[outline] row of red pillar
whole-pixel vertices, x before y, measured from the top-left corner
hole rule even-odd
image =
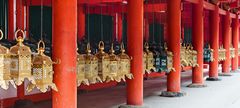
[[[81,40],[85,34],[85,19],[84,8],[77,5],[77,0],[52,0],[53,7],[53,59],[60,59],[61,63],[54,66],[55,75],[54,76],[54,81],[58,88],[58,92],[53,91],[52,103],[53,108],[77,108],[77,96],[76,79],[76,68],[76,67],[77,34]],[[143,68],[143,41],[144,13],[143,6],[144,8],[143,0],[129,0],[127,8],[127,21],[128,54],[133,57],[131,64],[131,71],[135,79],[127,81],[127,105],[143,105],[143,74],[142,76]],[[181,17],[181,0],[167,0],[167,31],[168,37],[167,41],[169,49],[174,54],[173,61],[173,65],[176,71],[169,74],[167,78],[167,92],[180,93],[181,91],[180,83],[181,79],[180,55]],[[204,85],[203,74],[203,23],[203,0],[198,0],[201,1],[193,6],[193,45],[195,50],[199,53],[197,54],[199,67],[195,67],[193,70],[192,84]],[[214,51],[214,61],[210,63],[209,78],[217,80],[218,78],[218,59],[219,37],[219,9],[217,5],[211,13],[211,22],[210,20],[211,36],[210,43],[211,47]],[[230,21],[231,19],[228,11],[224,19],[224,28],[225,32],[224,37],[224,48],[227,49],[227,58],[223,65],[223,72],[229,72],[230,64],[229,47],[231,38],[230,31]],[[13,36],[14,30],[18,27],[23,29],[22,24],[17,21],[17,25],[15,27],[14,24],[15,20],[19,18],[19,14],[15,19],[13,14],[15,10],[13,5],[9,5],[9,25],[9,36]],[[238,18],[233,19],[232,35],[233,39],[233,48],[238,49],[239,29],[239,21]],[[122,19],[121,15],[116,14],[115,19],[118,23],[116,28],[115,33],[119,41],[121,41],[121,34],[120,32],[122,27],[121,23]],[[238,56],[236,56],[232,61],[232,70],[236,70],[238,67]],[[17,0],[9,0],[9,4],[16,2]],[[235,54],[238,55],[238,51],[236,50]]]

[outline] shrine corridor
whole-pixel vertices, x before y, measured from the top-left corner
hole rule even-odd
[[[188,94],[186,96],[178,98],[172,98],[162,97],[158,96],[162,90],[164,90],[166,83],[166,77],[160,78],[149,79],[144,81],[144,104],[150,108],[239,108],[240,104],[240,92],[239,94],[240,87],[239,80],[240,76],[240,72],[236,73],[232,73],[232,76],[228,77],[219,77],[223,80],[214,82],[207,81],[205,82],[208,87],[202,88],[187,88],[186,86],[191,83],[191,71],[187,72],[182,72],[182,82],[181,84],[182,90]],[[78,90],[78,107],[85,108],[118,108],[115,105],[121,104],[125,102],[125,86],[119,85],[120,86],[100,90],[81,93]],[[43,101],[45,102],[36,103],[36,108],[51,108],[51,101]],[[205,72],[205,76],[208,74]]]

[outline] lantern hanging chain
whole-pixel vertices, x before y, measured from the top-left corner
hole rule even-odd
[[[41,34],[40,32],[41,38],[42,41],[43,39],[43,0],[41,0],[41,22],[40,20],[41,24],[41,32],[40,30]]]
[[[152,33],[153,31],[152,36],[152,40],[153,38],[152,42],[155,43],[155,19],[154,6],[152,6],[153,13],[152,11],[153,19],[153,28]],[[155,3],[153,0],[153,5]]]
[[[115,31],[116,33],[113,35],[114,27],[113,26],[111,30],[112,30],[112,32],[109,32],[110,35],[110,41],[111,41],[111,44],[114,40],[113,40],[114,39],[113,36],[115,37],[116,40],[116,37],[117,37],[117,29],[116,29],[116,31]],[[111,4],[111,10],[110,10],[110,15],[112,15],[112,13],[114,13],[114,11],[113,11],[114,7],[113,4]],[[112,22],[116,22],[114,21],[114,16],[111,17],[112,20]],[[116,17],[115,20],[118,20],[117,16],[118,17],[116,12],[116,16],[115,16]],[[117,28],[118,25],[117,24],[115,24],[116,27],[115,28]],[[113,25],[114,23],[112,24]],[[119,23],[119,22],[117,21]],[[115,35],[115,36],[114,36]]]
[[[103,13],[102,11],[102,7],[101,3],[102,5],[102,0],[101,0],[100,9],[101,14],[100,18],[101,22],[101,41],[103,41],[103,14],[102,16]]]
[[[3,12],[4,14],[4,7],[5,9],[4,4],[4,0],[2,0],[2,8],[3,6],[2,11],[1,17],[3,18],[4,16]],[[1,20],[0,30],[1,29],[3,29],[3,20]]]
[[[88,29],[87,27],[88,31],[88,42],[90,42],[90,26],[89,21],[90,23],[89,19],[90,21],[90,8],[89,3],[90,5],[90,0],[88,0],[87,9],[87,13],[88,13],[87,17],[87,21],[88,25],[87,24]]]
[[[122,11],[121,15],[121,19],[123,25],[124,15],[124,5],[122,0],[121,11],[122,9],[121,13]],[[123,33],[121,33],[122,36],[121,35],[122,39],[121,37],[121,42],[123,42]],[[123,29],[121,28],[122,29],[121,32],[122,32]],[[120,26],[122,27],[124,26]],[[119,28],[118,27],[118,29],[119,29]]]

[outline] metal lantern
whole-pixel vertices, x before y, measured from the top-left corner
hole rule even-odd
[[[214,60],[213,55],[213,49],[211,49],[209,44],[207,45],[205,45],[204,50],[204,61],[206,62],[210,62]]]
[[[88,80],[90,84],[94,84],[98,82],[102,82],[101,78],[98,75],[98,58],[95,56],[91,54],[90,42],[89,44],[88,42],[87,47],[86,54],[83,55],[83,58],[79,59],[80,60],[84,61],[85,65],[84,63],[84,69],[83,69],[85,74],[85,78],[88,79]]]
[[[5,47],[0,44],[0,87],[5,90],[7,90],[9,88],[9,84],[12,84],[15,89],[16,87],[13,80],[11,79],[10,74],[10,58],[9,49]],[[0,36],[1,34],[0,41],[3,37],[3,33],[1,29],[0,32]]]
[[[146,71],[144,72],[149,73],[156,71],[155,67],[154,66],[154,62],[155,62],[153,54],[149,49],[149,46],[147,42],[146,42],[144,46],[145,50],[144,51],[144,59],[146,60],[144,60],[146,64],[145,67],[146,65],[145,70]]]
[[[110,62],[110,56],[106,53],[104,51],[104,42],[102,41],[100,41],[98,46],[99,50],[99,51],[96,55],[98,59],[98,74],[102,80],[103,81],[113,81],[114,79],[112,74],[111,74],[109,66]]]
[[[77,86],[80,86],[82,84],[89,85],[89,82],[87,78],[86,80],[85,73],[85,59],[83,54],[78,54],[77,52]]]
[[[45,45],[43,41],[39,41],[38,46],[38,54],[33,56],[32,63],[32,72],[35,79],[36,84],[29,83],[27,90],[28,92],[32,91],[35,87],[40,90],[40,91],[44,93],[50,88],[56,91],[58,91],[57,87],[56,86],[53,82],[53,73],[54,75],[53,66],[53,62],[50,57],[45,55],[44,53],[45,49]],[[39,45],[42,44],[42,46]]]
[[[158,47],[157,46],[154,42],[151,47],[151,51],[153,52],[154,62],[154,66],[156,70],[156,72],[161,72],[162,71],[161,66],[161,54],[162,56],[161,52],[162,53],[160,48]],[[161,51],[158,51],[159,50]]]
[[[130,57],[125,53],[124,45],[122,42],[120,50],[121,52],[118,56],[120,59],[119,64],[119,68],[118,77],[120,77],[123,81],[127,81],[125,79],[126,76],[128,79],[133,79],[133,76],[130,69],[131,67],[131,63],[130,63],[132,58]]]
[[[22,30],[18,29],[15,34],[15,37],[18,43],[10,48],[11,58],[11,62],[10,69],[11,77],[14,81],[17,86],[18,84],[18,86],[22,84],[25,78],[27,78],[32,84],[36,84],[31,72],[31,51],[29,47],[24,45],[23,43],[25,36],[24,32]],[[18,36],[21,32],[22,36]]]
[[[180,56],[181,66],[188,66],[189,64],[187,60],[188,56],[187,53],[186,49],[187,51],[186,46],[186,45],[182,43],[180,51]]]
[[[169,51],[168,50],[167,45],[168,44],[164,43],[164,49],[167,54],[167,69],[166,74],[169,74],[171,71],[175,72],[176,71],[174,67],[173,66],[173,53]]]
[[[230,58],[234,58],[235,56],[235,47],[234,49],[232,44],[231,43],[230,52]]]
[[[190,46],[190,50],[191,52],[190,57],[191,57],[190,61],[192,65],[192,67],[198,67],[199,66],[197,62],[197,51],[195,50],[193,50],[193,46],[191,44]]]
[[[114,54],[115,52],[114,48],[112,47],[114,47],[112,43],[110,51],[108,52],[110,52],[109,57],[110,57],[110,61],[109,68],[112,75],[117,82],[121,82],[121,78],[122,77],[118,76],[119,70],[119,65],[118,67],[120,60],[120,58],[116,55]]]
[[[225,50],[222,44],[219,49],[219,57],[218,61],[222,61],[226,59],[226,48]]]
[[[165,72],[169,70],[167,70],[168,58],[167,53],[165,49],[161,48],[160,51],[160,70],[161,72],[165,71]],[[156,62],[156,61],[155,60],[155,62]]]

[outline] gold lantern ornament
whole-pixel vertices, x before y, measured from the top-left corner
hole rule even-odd
[[[168,51],[167,43],[164,43],[164,49],[167,53],[167,72],[165,73],[174,72],[176,71],[174,67],[173,66],[173,56],[174,56],[172,52],[170,51]]]
[[[85,76],[85,61],[84,54],[81,54],[77,53],[77,86],[78,86],[82,85],[80,84],[89,85],[89,81],[88,80]]]
[[[44,53],[45,49],[45,45],[43,41],[41,39],[38,44],[38,54],[34,56],[33,55],[32,64],[32,70],[33,76],[35,79],[36,84],[29,83],[27,87],[27,91],[30,92],[36,87],[42,92],[45,93],[49,88],[49,87],[56,91],[58,91],[57,87],[56,86],[53,82],[53,75],[54,73],[53,68],[53,64],[57,64],[53,62],[50,57],[45,55]],[[42,45],[42,46],[39,45],[43,44]]]
[[[23,31],[19,29],[15,32],[15,36],[17,43],[17,44],[11,47],[10,50],[11,56],[11,60],[10,69],[11,77],[14,81],[17,86],[21,85],[26,77],[32,84],[36,84],[31,72],[31,51],[29,47],[24,45],[23,42],[25,38],[25,35]],[[21,34],[23,35],[18,35]]]
[[[234,58],[235,56],[235,49],[231,43],[230,50],[230,58]]]
[[[11,76],[10,71],[10,58],[9,49],[5,47],[0,44],[0,87],[5,90],[7,90],[9,88],[9,84],[12,84],[15,89],[16,87],[13,80],[11,79],[10,74]],[[2,40],[3,36],[4,38],[2,30],[0,30],[0,40]]]
[[[189,64],[189,62],[187,60],[188,57],[186,45],[183,43],[181,43],[180,57],[181,65],[182,67],[190,65]]]
[[[121,82],[121,78],[118,76],[119,70],[119,65],[118,67],[120,59],[117,55],[114,54],[115,52],[113,43],[112,42],[111,48],[109,52],[111,53],[109,55],[110,59],[109,68],[111,76],[113,77],[115,81],[120,82]]]
[[[144,44],[144,48],[145,48],[143,56],[144,56],[145,70],[146,73],[150,73],[156,71],[155,66],[154,68],[154,64],[155,62],[153,53],[149,50],[149,46],[147,42]]]
[[[118,76],[121,80],[126,81],[126,78],[131,79],[133,79],[133,76],[130,69],[131,67],[131,60],[132,58],[128,56],[125,52],[124,45],[124,43],[121,43],[121,53],[117,56],[120,58],[119,65],[119,71]]]
[[[98,74],[102,80],[103,81],[113,81],[114,79],[112,74],[111,74],[109,66],[110,62],[110,56],[106,53],[104,51],[104,42],[102,41],[100,41],[98,46],[99,50],[99,51],[96,55],[96,56],[98,59]]]
[[[88,83],[90,84],[94,84],[98,82],[99,82],[103,83],[102,82],[101,78],[98,75],[98,61],[97,57],[91,54],[91,52],[90,43],[87,44],[86,54],[80,55],[78,58],[78,65],[81,65],[79,66],[78,67],[78,80],[81,80],[77,82],[83,82],[85,78],[89,81],[88,82],[84,82],[84,84],[88,85]],[[83,74],[84,72],[84,76]]]

